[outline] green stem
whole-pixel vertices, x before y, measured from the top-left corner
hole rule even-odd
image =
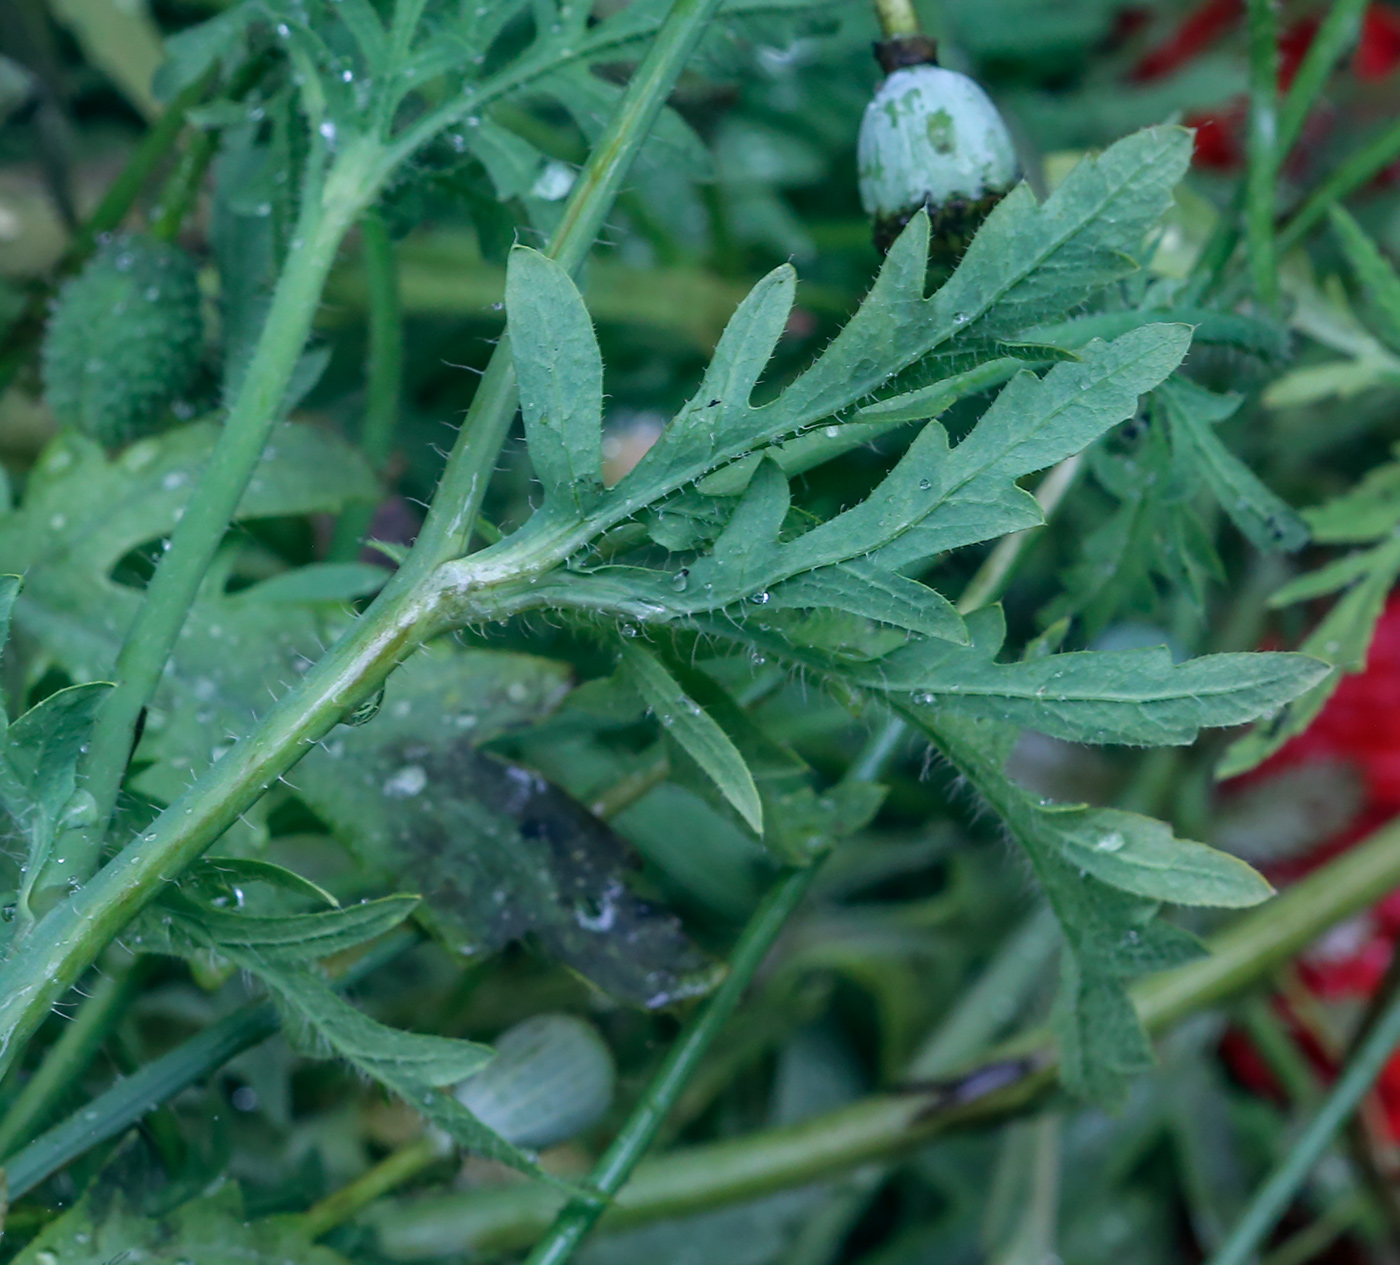
[[[1326,1251],[1340,1236],[1365,1219],[1367,1211],[1366,1199],[1357,1192],[1343,1197],[1326,1209],[1318,1219],[1291,1237],[1261,1259],[1260,1265],[1307,1265],[1321,1258]]]
[[[82,1109],[29,1144],[4,1165],[11,1199],[20,1197],[96,1145],[118,1135],[155,1108],[211,1074],[229,1060],[278,1031],[281,1021],[277,1008],[270,1001],[253,1002],[220,1019],[174,1049],[119,1080]],[[419,942],[415,934],[404,932],[386,938],[353,962],[335,981],[338,988],[350,988]]]
[[[151,231],[153,236],[166,241],[174,241],[194,204],[217,149],[218,132],[200,129],[193,134],[164,185],[151,215]],[[255,57],[241,66],[231,79],[224,95],[228,101],[242,101],[267,72],[270,60],[266,57]]]
[[[921,33],[921,25],[917,13],[910,0],[874,0],[876,12],[884,39],[890,40]]]
[[[808,891],[819,867],[815,865],[788,871],[774,883],[745,928],[730,959],[728,975],[718,989],[692,1017],[629,1116],[621,1131],[595,1166],[588,1183],[594,1198],[572,1200],[558,1215],[545,1237],[534,1247],[526,1265],[561,1265],[570,1259],[643,1156],[693,1071],[733,1012],[787,920]]]
[[[189,85],[172,101],[140,141],[124,169],[108,188],[101,201],[75,236],[65,255],[64,270],[71,270],[80,264],[92,253],[99,237],[120,227],[148,180],[173,149],[184,127],[187,114],[206,94],[217,76],[216,68]]]
[[[171,1052],[123,1078],[87,1106],[29,1144],[5,1164],[11,1198],[18,1198],[92,1148],[118,1135],[176,1093],[199,1080],[230,1059],[273,1034],[280,1027],[276,1007],[268,1001],[245,1006],[213,1024]]]
[[[1400,1043],[1400,994],[1398,992],[1356,1053],[1318,1111],[1275,1172],[1253,1198],[1250,1205],[1222,1247],[1211,1260],[1210,1265],[1243,1265],[1254,1258],[1254,1254],[1302,1185],[1335,1136],[1363,1098]]]
[[[1278,1020],[1266,996],[1256,994],[1245,1000],[1240,1012],[1244,1028],[1271,1072],[1276,1077],[1288,1098],[1295,1106],[1304,1107],[1314,1106],[1320,1097],[1317,1079],[1296,1041]]]
[[[319,1201],[298,1218],[299,1228],[311,1239],[318,1238],[347,1221],[366,1206],[419,1175],[451,1154],[450,1146],[445,1148],[437,1137],[430,1133],[425,1133],[395,1151],[351,1182]]]
[[[620,189],[622,182],[685,65],[718,7],[718,0],[676,0],[640,68],[632,76],[618,108],[579,177],[547,253],[572,274],[582,265]],[[437,563],[465,554],[484,493],[519,399],[507,332],[491,358],[449,459],[418,542],[424,556]]]
[[[53,907],[0,965],[0,1076],[54,1004],[127,922],[191,863],[348,711],[375,693],[389,673],[428,636],[440,630],[439,599],[433,573],[438,561],[464,548],[515,407],[515,379],[507,343],[494,352],[416,547],[372,605],[335,645],[233,748],[169,806],[138,838],[77,891]],[[650,127],[719,0],[676,0],[574,191],[553,247],[554,256],[573,268],[582,261]],[[330,189],[346,184],[344,151],[321,200],[341,207],[340,220],[359,212],[343,196],[331,200]],[[109,740],[107,761],[119,782],[127,751]],[[277,355],[264,331],[257,354]],[[381,181],[388,171],[381,149],[374,172]],[[412,152],[407,140],[397,141],[388,153]],[[274,312],[288,279],[285,275],[274,300]],[[422,139],[422,123],[411,132]]]
[[[914,1086],[908,1093],[876,1095],[801,1123],[683,1149],[642,1164],[606,1216],[609,1227],[639,1224],[743,1201],[804,1184],[911,1151],[954,1125],[996,1119],[1021,1110],[1055,1085],[1056,1073],[1049,1034],[1040,1029],[1003,1044],[951,1086]],[[1211,939],[1208,956],[1136,983],[1131,991],[1141,1020],[1153,1035],[1257,983],[1332,926],[1366,908],[1400,884],[1400,825],[1397,821],[1325,865]],[[380,1210],[372,1218],[389,1255],[501,1252],[527,1245],[559,1207],[559,1196],[540,1185],[447,1195]]]
[[[1251,77],[1245,209],[1246,215],[1246,244],[1257,297],[1266,308],[1273,311],[1279,297],[1274,234],[1275,192],[1279,148],[1277,79],[1278,75],[1277,19],[1275,0],[1249,0],[1248,9],[1250,73]]]
[[[123,1014],[139,982],[138,959],[134,959],[99,977],[86,997],[0,1122],[0,1160],[10,1154],[16,1146],[44,1124],[61,1098],[72,1091],[101,1045],[111,1025]]]
[[[97,827],[70,835],[63,845],[64,862],[50,864],[37,890],[39,910],[60,900],[73,881],[84,883],[98,867],[105,828],[113,810],[130,754],[138,717],[153,695],[200,586],[277,421],[288,385],[309,335],[324,284],[345,233],[375,189],[372,173],[382,151],[377,141],[364,139],[345,148],[321,181],[308,179],[293,247],[276,288],[258,343],[214,448],[147,590],[140,610],[127,633],[113,672],[116,682],[99,713],[81,772],[97,806]]]
[[[403,372],[403,320],[394,247],[382,215],[370,210],[360,220],[369,318],[368,363],[365,409],[359,449],[375,473],[382,475],[390,457],[398,414]],[[356,503],[342,513],[330,554],[335,559],[352,559],[358,555],[375,507]]]
[[[1371,180],[1400,155],[1400,122],[1395,122],[1381,131],[1355,154],[1340,165],[1308,198],[1278,233],[1278,252],[1284,255],[1326,217],[1331,205],[1342,201]]]
[[[974,575],[959,599],[958,606],[960,613],[967,614],[996,599],[1027,545],[1038,528],[1032,527],[1011,534],[1002,538],[992,550]],[[1034,495],[1046,520],[1054,513],[1077,478],[1082,462],[1082,454],[1075,454],[1061,462],[1044,477]]]
[[[1363,16],[1369,0],[1333,0],[1292,80],[1278,114],[1278,148],[1280,163],[1288,156],[1300,138],[1308,116],[1341,58],[1357,43]]]
[[[1292,81],[1278,114],[1277,162],[1280,169],[1299,139],[1308,116],[1339,61],[1357,40],[1363,13],[1369,0],[1337,0],[1329,9]],[[1246,183],[1236,189],[1228,211],[1220,217],[1193,270],[1207,291],[1213,289],[1238,243],[1238,219],[1244,208]]]

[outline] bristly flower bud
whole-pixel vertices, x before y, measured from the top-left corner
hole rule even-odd
[[[77,427],[109,447],[118,447],[168,424],[167,408],[192,382],[200,362],[204,336],[196,264],[182,249],[147,236],[122,234],[105,244],[77,275],[65,284],[54,306],[41,353],[46,399],[59,422]]]
[[[889,74],[866,109],[859,134],[858,151],[859,188],[863,207],[874,219],[874,242],[883,255],[918,209],[927,208],[931,222],[930,263],[938,270],[951,270],[983,220],[1018,178],[1018,164],[1008,128],[988,95],[968,76],[933,65],[933,41],[915,37],[877,44],[877,56]]]

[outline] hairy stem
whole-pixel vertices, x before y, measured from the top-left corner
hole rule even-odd
[[[1337,0],[1329,9],[1291,83],[1278,113],[1277,166],[1281,167],[1298,141],[1311,111],[1331,75],[1342,58],[1356,42],[1368,0]],[[1228,211],[1220,217],[1192,271],[1206,291],[1215,288],[1239,241],[1238,220],[1245,203],[1246,182],[1238,187]]]
[[[1248,169],[1246,179],[1246,242],[1256,295],[1262,304],[1272,310],[1278,302],[1278,285],[1274,230],[1275,188],[1279,162],[1277,13],[1274,0],[1249,0],[1250,104],[1248,138]]]
[[[515,377],[505,341],[491,358],[424,529],[411,555],[363,616],[256,726],[90,881],[48,911],[0,967],[0,1076],[47,1013],[127,922],[222,833],[347,712],[377,691],[389,673],[427,637],[441,630],[439,591],[434,573],[438,561],[464,549],[515,407]],[[632,161],[716,7],[719,0],[676,0],[573,192],[552,253],[571,267],[584,259]],[[360,205],[330,190],[349,181],[342,154],[320,202],[339,207],[334,226],[342,235],[378,180],[388,177],[382,147],[366,157]],[[124,719],[125,747],[109,737],[104,758],[118,785],[139,707],[132,711],[129,691]],[[329,215],[309,213],[330,241]],[[265,335],[258,348],[272,358],[279,354]],[[184,620],[184,608],[162,617],[168,624]],[[98,848],[90,846],[85,860],[94,864]],[[286,384],[272,396],[272,408],[279,404]],[[302,251],[308,250],[310,234],[302,234]],[[67,876],[55,887],[66,892]]]
[[[617,109],[579,177],[547,253],[570,272],[578,271],[620,191],[622,182],[685,65],[718,7],[718,0],[676,0],[659,34],[628,86]],[[507,332],[492,356],[452,452],[420,537],[418,549],[434,563],[465,554],[484,493],[517,405],[518,397]]]
[[[96,827],[72,833],[63,845],[64,862],[50,865],[36,890],[39,910],[58,901],[72,882],[84,883],[97,868],[106,825],[114,809],[140,714],[152,697],[194,599],[281,412],[285,393],[308,337],[324,283],[346,231],[372,193],[371,172],[380,148],[376,141],[367,140],[348,146],[331,166],[323,183],[311,180],[305,192],[293,249],[279,280],[258,343],[215,446],[145,594],[145,598],[119,652],[114,671],[116,684],[100,711],[81,773],[97,804]]]

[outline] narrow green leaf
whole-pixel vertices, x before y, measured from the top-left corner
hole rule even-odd
[[[971,433],[938,466],[936,508],[879,554],[882,564],[897,569],[945,551],[1038,523],[1042,518],[1032,498],[1013,484],[1017,478],[1048,467],[1083,449],[1113,426],[1135,414],[1141,396],[1161,383],[1180,363],[1190,343],[1190,330],[1184,326],[1149,325],[1123,335],[1111,343],[1089,343],[1079,361],[1056,364],[1042,379],[1022,372],[1005,387]]]
[[[779,584],[769,591],[769,609],[788,607],[816,609],[836,609],[934,637],[966,645],[968,638],[961,616],[947,599],[926,585],[858,559],[814,570]]]
[[[1303,516],[1316,542],[1322,544],[1365,543],[1387,537],[1400,522],[1400,461],[1393,461],[1370,470],[1361,481],[1344,493],[1318,506],[1303,511]]]
[[[710,675],[678,653],[667,656],[663,664],[688,697],[702,708],[736,747],[753,778],[762,806],[764,848],[786,864],[806,865],[829,850],[836,841],[863,827],[880,807],[885,788],[869,782],[845,781],[817,791],[811,769],[790,746],[774,737]],[[736,810],[707,774],[679,751],[671,759],[670,781],[712,804],[727,817]]]
[[[1327,676],[1328,665],[1304,654],[1225,654],[1205,656],[1176,665],[1165,646],[1140,650],[1057,654],[1003,665],[993,659],[1005,636],[1000,608],[986,608],[967,620],[973,642],[968,648],[935,641],[916,642],[871,664],[851,664],[840,671],[856,683],[908,696],[919,708],[949,708],[973,716],[1029,727],[1069,741],[1177,746],[1193,741],[1201,728],[1230,726],[1268,715]]]
[[[1187,463],[1203,478],[1227,515],[1254,546],[1262,552],[1296,551],[1309,541],[1308,527],[1293,508],[1267,488],[1251,470],[1225,447],[1212,427],[1237,409],[1240,397],[1219,397],[1187,381],[1178,379],[1164,383],[1161,393],[1172,428],[1172,439]]]
[[[565,269],[535,250],[517,246],[511,253],[507,273],[506,300],[512,351],[520,387],[521,406],[531,461],[545,490],[546,504],[565,506],[578,515],[588,510],[602,491],[602,363],[592,324],[582,297]]]
[[[339,902],[331,893],[311,880],[287,868],[268,861],[243,857],[216,856],[199,859],[186,873],[193,884],[227,891],[236,884],[254,882],[263,883],[315,901],[332,908],[339,908]]]
[[[1370,549],[1352,551],[1314,570],[1295,577],[1270,594],[1267,605],[1271,608],[1276,609],[1321,597],[1348,587],[1371,573],[1387,550],[1385,543]]]
[[[490,1047],[467,1041],[389,1028],[366,1015],[337,994],[321,977],[301,968],[275,963],[256,950],[228,949],[228,954],[239,966],[257,975],[269,988],[285,1014],[289,1037],[307,1039],[395,1094],[466,1149],[558,1185],[564,1184],[542,1172],[531,1157],[482,1123],[444,1087],[452,1087],[488,1064],[494,1055]]]
[[[757,834],[763,833],[763,810],[753,776],[740,752],[726,733],[686,692],[655,656],[633,643],[623,646],[622,663],[630,678],[663,727],[713,780],[725,797]]]
[[[1063,854],[1070,864],[1120,890],[1151,899],[1192,906],[1248,907],[1267,899],[1274,889],[1260,874],[1242,860],[1203,844],[1175,838],[1169,826],[1151,818],[1119,810],[1076,807],[1054,810]]]
[[[308,914],[268,916],[223,911],[183,900],[173,904],[174,916],[218,953],[233,948],[255,951],[269,961],[283,964],[313,962],[382,935],[399,925],[419,903],[418,897],[399,895]]]
[[[621,516],[621,506],[628,514],[754,447],[758,411],[751,404],[752,393],[788,321],[795,294],[796,274],[790,265],[782,265],[758,282],[729,319],[698,391],[669,424],[638,465],[614,487],[609,500],[619,503],[619,513],[609,515],[610,520]]]
[[[1400,276],[1371,239],[1350,214],[1340,204],[1334,204],[1329,211],[1332,227],[1347,258],[1372,304],[1382,330],[1392,349],[1400,348]]]
[[[1023,362],[1013,357],[998,357],[966,372],[909,392],[887,398],[859,408],[855,415],[856,422],[895,424],[934,419],[966,395],[999,386],[1024,368]]]
[[[472,1042],[391,1028],[374,1020],[336,993],[325,981],[309,971],[269,961],[258,952],[241,948],[236,951],[238,964],[263,979],[282,1001],[290,1005],[293,1017],[326,1043],[333,1053],[391,1089],[404,1082],[435,1088],[454,1085],[488,1064],[493,1053],[490,1047]]]

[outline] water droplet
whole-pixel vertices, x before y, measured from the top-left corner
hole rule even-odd
[[[402,767],[386,780],[382,789],[385,797],[395,799],[410,798],[416,796],[426,787],[428,779],[426,771],[422,766],[414,764]]]
[[[673,591],[679,593],[683,592],[687,589],[689,581],[689,574],[688,569],[682,567],[673,577],[670,585]]]
[[[1110,831],[1099,837],[1094,844],[1095,850],[1107,853],[1114,853],[1119,851],[1126,845],[1126,839],[1120,831]]]
[[[771,596],[767,591],[763,591],[750,595],[749,601],[756,605],[766,605],[771,600]]]
[[[931,489],[932,485],[931,480],[927,478],[923,478],[919,480],[919,485],[920,490],[927,491]]]

